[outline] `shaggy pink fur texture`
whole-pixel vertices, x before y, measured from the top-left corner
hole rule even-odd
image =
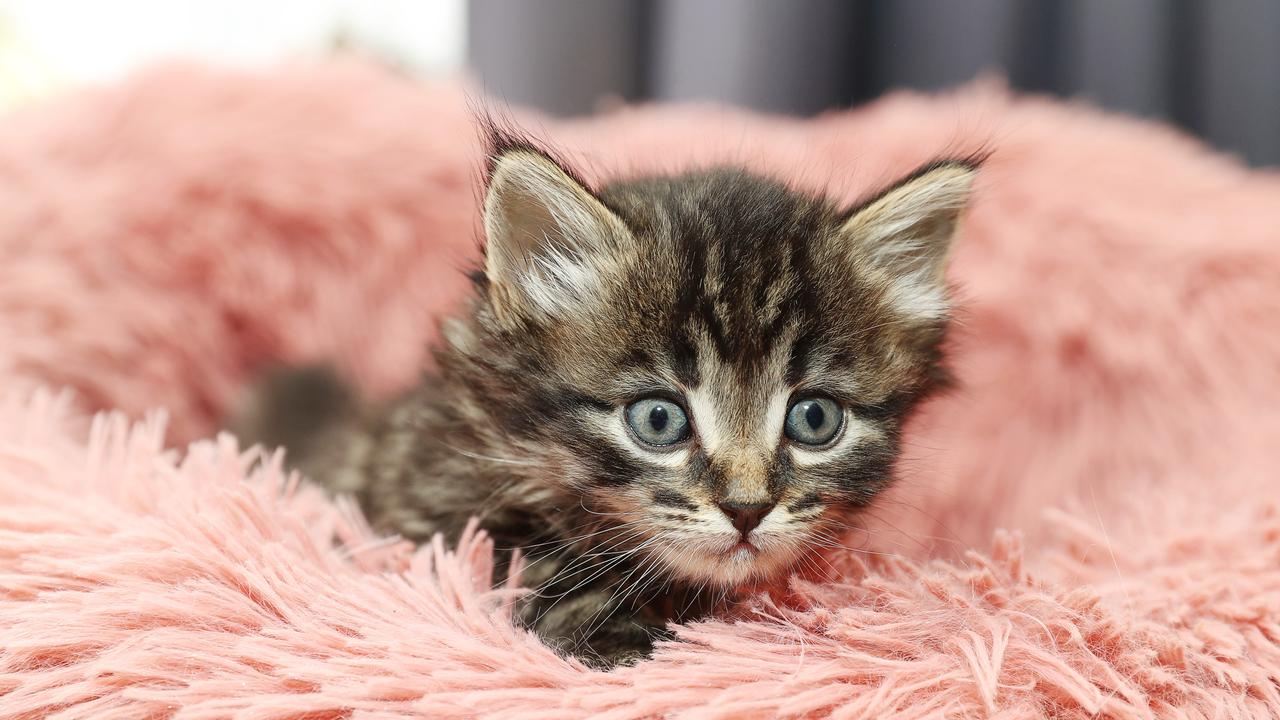
[[[490,590],[490,545],[474,534],[457,549],[408,547],[372,536],[355,511],[269,466],[259,471],[230,437],[206,440],[253,373],[271,359],[335,358],[372,393],[410,384],[439,315],[464,288],[458,268],[475,256],[477,147],[463,90],[450,84],[423,87],[351,61],[245,75],[179,68],[148,74],[122,87],[82,94],[0,119],[0,373],[8,399],[0,403],[0,717],[336,718],[340,717],[683,718],[1260,718],[1280,716],[1280,331],[1280,177],[1247,170],[1162,127],[979,86],[938,98],[896,95],[866,108],[798,122],[712,107],[642,108],[575,123],[520,116],[579,160],[592,177],[734,159],[852,199],[933,154],[987,144],[995,150],[955,253],[953,275],[965,298],[952,353],[961,389],[935,402],[911,429],[901,485],[875,511],[874,528],[831,557],[827,577],[794,580],[788,591],[746,600],[733,617],[679,628],[679,639],[639,666],[601,674],[557,657],[510,624],[505,606],[515,589]],[[113,408],[132,416],[167,407],[167,423],[88,413]]]

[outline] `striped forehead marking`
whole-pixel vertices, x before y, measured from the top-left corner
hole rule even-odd
[[[712,455],[729,445],[745,442],[758,448],[776,449],[780,441],[791,388],[784,385],[789,353],[788,343],[779,343],[765,366],[748,372],[727,364],[714,352],[708,352],[704,345],[698,357],[699,385],[688,389],[686,394],[696,431],[707,454]]]

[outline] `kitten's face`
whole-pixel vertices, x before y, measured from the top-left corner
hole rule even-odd
[[[643,552],[653,570],[689,581],[733,585],[786,571],[806,552],[831,543],[850,514],[870,502],[889,481],[902,417],[934,383],[946,312],[942,267],[949,237],[969,189],[973,166],[957,162],[933,166],[850,214],[744,172],[725,170],[609,186],[594,196],[549,159],[526,148],[512,148],[496,158],[486,201],[487,263],[480,316],[496,374],[507,373],[508,392],[498,416],[517,447],[540,448],[549,462],[546,482],[570,493],[587,513],[613,525],[615,542]]]

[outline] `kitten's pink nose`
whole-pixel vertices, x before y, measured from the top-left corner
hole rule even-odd
[[[733,525],[739,532],[744,541],[751,531],[759,525],[761,521],[774,507],[776,503],[740,503],[727,501],[718,504],[719,508],[729,517]]]

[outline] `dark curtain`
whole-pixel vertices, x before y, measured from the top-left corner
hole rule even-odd
[[[999,71],[1017,89],[1083,98],[1110,109],[1172,121],[1257,164],[1280,164],[1280,0],[470,0],[469,49],[471,65],[490,93],[560,114],[589,113],[611,100],[717,100],[765,111],[805,114],[858,103],[893,88],[939,89],[959,84],[985,71]]]

